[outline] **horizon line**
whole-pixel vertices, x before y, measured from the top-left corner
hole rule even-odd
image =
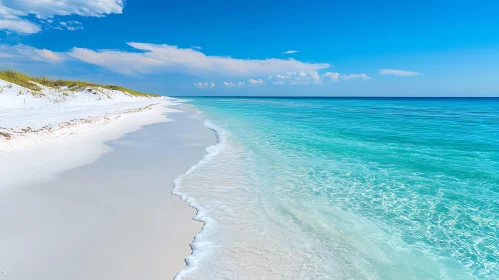
[[[274,95],[270,96],[248,95],[234,95],[236,96],[228,95],[167,95],[169,97],[179,98],[184,97],[195,97],[218,98],[324,98],[353,99],[357,98],[368,99],[429,99],[499,99],[499,96],[282,96]]]

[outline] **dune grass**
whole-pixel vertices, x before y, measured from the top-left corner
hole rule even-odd
[[[32,78],[25,74],[18,72],[10,70],[3,70],[5,71],[0,71],[0,79],[4,80],[9,82],[29,89],[35,91],[39,91],[40,89],[39,87],[34,84],[30,82]]]
[[[124,87],[112,85],[103,85],[81,81],[62,80],[60,79],[56,80],[52,80],[45,77],[39,78],[35,77],[31,77],[23,73],[12,70],[4,70],[0,72],[0,79],[4,80],[9,82],[29,89],[35,92],[41,91],[41,88],[35,84],[31,83],[34,82],[40,84],[44,86],[53,88],[64,87],[68,87],[69,90],[77,90],[88,87],[99,87],[112,90],[116,90],[125,92],[133,96],[152,97],[156,97],[159,95],[153,94],[149,94],[132,90]]]

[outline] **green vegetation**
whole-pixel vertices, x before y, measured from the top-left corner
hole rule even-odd
[[[34,79],[25,74],[10,70],[3,70],[5,71],[0,71],[0,79],[7,81],[32,90],[35,91],[39,91],[40,89],[39,87],[30,82]]]
[[[153,94],[148,94],[128,89],[120,86],[110,85],[102,85],[81,81],[59,80],[51,80],[45,77],[40,78],[32,77],[22,73],[12,70],[4,70],[0,72],[0,79],[4,80],[9,82],[29,89],[35,92],[39,92],[41,88],[31,82],[34,82],[51,88],[66,87],[70,90],[76,91],[87,87],[99,87],[112,90],[117,90],[122,91],[134,96],[155,97],[159,95]]]

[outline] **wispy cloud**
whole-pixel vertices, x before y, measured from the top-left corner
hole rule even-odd
[[[306,84],[317,83],[320,81],[320,77],[317,71],[308,71],[306,72],[302,70],[303,71],[295,72],[289,72],[282,74],[276,74],[269,77],[269,79],[278,80],[276,81],[280,81],[283,83],[272,83],[275,84],[281,85],[284,84],[291,84],[289,85],[298,84]]]
[[[310,71],[308,72],[302,71],[300,72],[288,72],[285,74],[276,74],[269,77],[270,80],[275,80],[271,83],[277,85],[282,85],[286,84],[290,85],[303,84],[317,84],[327,82],[333,82],[343,80],[359,79],[360,80],[368,80],[372,78],[363,73],[358,74],[354,74],[342,75],[336,72],[327,72],[321,75],[319,75],[317,71]]]
[[[372,78],[363,73],[360,74],[352,74],[340,76],[343,80],[359,79],[362,80],[369,80]]]
[[[404,76],[416,76],[420,75],[420,73],[412,71],[399,70],[393,69],[381,69],[379,72],[380,75],[385,75]]]
[[[20,34],[32,34],[37,33],[41,30],[40,26],[31,22],[27,20],[17,19],[5,19],[0,18],[0,30],[4,30]]]
[[[254,85],[264,85],[265,83],[266,82],[261,79],[258,79],[258,80],[250,78],[249,80],[249,84]]]
[[[74,48],[68,53],[72,57],[93,64],[101,66],[110,70],[124,74],[131,75],[141,73],[155,73],[167,71],[174,71],[203,76],[218,74],[229,76],[262,76],[289,71],[315,71],[331,67],[328,63],[311,63],[303,62],[293,59],[278,59],[274,58],[264,59],[239,59],[230,57],[214,56],[207,55],[200,51],[190,48],[180,48],[176,46],[161,44],[138,43],[132,42],[127,45],[143,52],[133,52],[110,50],[100,50],[96,51],[83,48]]]
[[[54,29],[67,30],[72,31],[81,30],[83,29],[83,25],[81,22],[72,20],[73,21],[60,21],[58,26],[54,27]]]
[[[194,87],[199,88],[213,88],[217,85],[215,83],[211,82],[200,82],[196,83],[193,83]]]
[[[326,73],[322,75],[323,80],[328,81],[338,81],[340,76],[342,76],[339,73],[335,72],[326,72]]]
[[[0,51],[3,55],[2,57],[6,59],[10,59],[16,61],[33,61],[49,63],[59,63],[67,58],[65,54],[61,53],[54,52],[46,49],[39,49],[29,46],[19,44],[14,46],[8,45],[0,45]]]
[[[86,1],[78,0],[45,0],[41,1],[25,0],[0,0],[0,30],[4,30],[21,34],[33,34],[42,31],[42,25],[53,22],[53,16],[60,16],[77,15],[85,17],[101,17],[110,14],[121,14],[125,4],[124,0],[90,0]],[[68,31],[76,27],[69,26]],[[33,14],[35,18],[28,17]]]
[[[286,79],[286,76],[285,75],[275,74],[277,75],[273,75],[269,76],[269,79]]]
[[[372,78],[363,73],[357,74],[351,74],[343,75],[337,72],[327,72],[321,75],[316,71],[310,71],[308,72],[302,71],[298,72],[288,72],[284,74],[280,74],[270,75],[266,81],[260,78],[250,78],[247,83],[245,82],[226,82],[228,81],[223,82],[223,86],[228,87],[235,87],[264,85],[269,84],[278,86],[291,85],[300,85],[323,84],[332,82],[336,82],[352,80],[357,80],[366,81]]]
[[[296,50],[289,50],[282,53],[283,54],[287,55],[285,54],[292,54],[300,52]]]
[[[224,86],[229,87],[237,87],[235,86],[239,87],[243,86],[247,83],[245,82],[224,82],[224,84],[223,82]]]

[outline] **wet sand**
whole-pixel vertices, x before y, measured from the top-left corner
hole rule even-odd
[[[76,168],[61,174],[54,181],[18,186],[0,192],[0,272],[0,279],[30,280],[35,279],[65,280],[112,279],[172,279],[185,265],[184,258],[192,252],[189,245],[203,224],[192,220],[196,211],[171,193],[173,180],[199,161],[205,153],[205,148],[217,142],[214,133],[203,126],[201,121],[189,117],[195,113],[189,105],[181,105],[173,108],[185,111],[181,113],[169,113],[168,117],[172,122],[152,124],[107,144],[113,149],[91,164]]]

